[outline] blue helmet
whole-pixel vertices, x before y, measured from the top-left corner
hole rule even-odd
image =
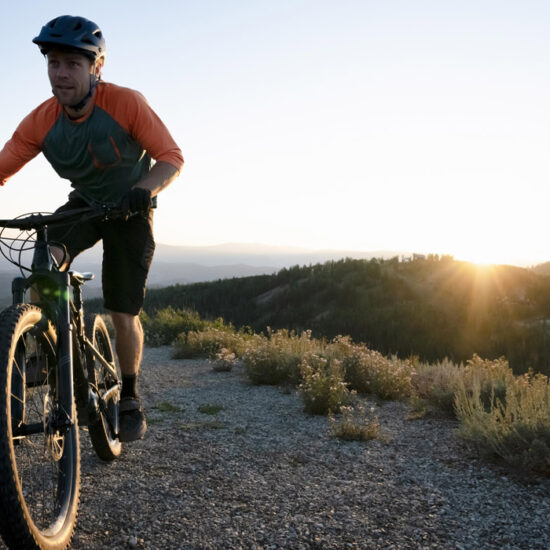
[[[51,49],[58,48],[72,50],[85,55],[93,61],[105,55],[106,49],[105,40],[101,31],[97,24],[83,17],[66,15],[55,18],[42,27],[39,35],[33,39],[33,43],[37,44],[44,55]]]

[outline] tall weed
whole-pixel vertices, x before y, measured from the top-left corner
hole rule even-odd
[[[493,452],[515,467],[525,470],[536,470],[550,475],[550,380],[542,374],[535,375],[531,373],[515,378],[510,371],[499,386],[499,390],[506,398],[498,397],[493,391],[487,398],[483,376],[478,372],[473,373],[469,388],[462,380],[459,384],[455,399],[456,414],[460,421],[459,434],[465,439],[473,443],[480,448]]]

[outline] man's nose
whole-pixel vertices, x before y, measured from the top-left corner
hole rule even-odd
[[[59,78],[64,78],[68,76],[68,68],[66,64],[62,63],[60,63],[56,69],[56,76]]]

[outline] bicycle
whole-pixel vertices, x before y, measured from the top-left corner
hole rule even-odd
[[[3,256],[19,267],[22,276],[14,279],[12,285],[12,305],[0,313],[0,534],[10,549],[62,550],[69,546],[75,529],[80,493],[80,468],[79,423],[87,426],[94,450],[103,461],[112,461],[121,455],[121,444],[118,438],[118,413],[121,384],[106,325],[99,315],[85,317],[81,286],[93,278],[92,274],[60,270],[51,252],[47,234],[48,226],[98,217],[109,218],[123,214],[113,209],[91,207],[48,215],[33,214],[11,220],[0,220],[0,243]],[[31,268],[24,265],[24,254],[32,254]],[[17,237],[7,236],[10,229],[19,229]],[[30,294],[33,301],[24,300]]]

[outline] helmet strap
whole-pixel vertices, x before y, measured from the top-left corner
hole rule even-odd
[[[77,103],[73,105],[69,105],[68,107],[76,111],[80,111],[87,103],[92,96],[97,83],[100,78],[96,77],[96,65],[97,61],[94,59],[93,73],[90,74],[90,85],[89,92]]]

